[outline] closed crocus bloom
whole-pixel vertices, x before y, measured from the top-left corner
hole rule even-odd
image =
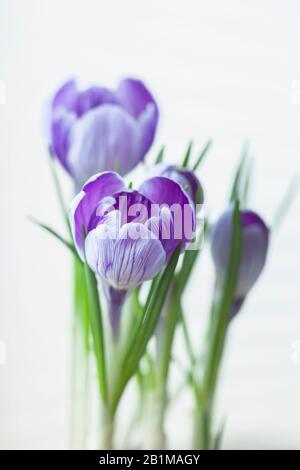
[[[180,184],[190,197],[192,201],[196,204],[203,204],[203,190],[199,180],[194,171],[190,170],[190,169],[174,165],[166,165],[161,163],[157,165],[153,168],[153,174],[158,175],[165,176],[172,179]]]
[[[266,225],[259,215],[249,210],[243,210],[241,213],[242,239],[242,244],[240,262],[234,300],[232,307],[231,318],[238,312],[246,296],[257,280],[265,265],[269,241],[269,231]],[[232,209],[228,209],[218,220],[212,230],[211,245],[212,256],[216,269],[218,280],[222,283],[225,278],[231,250],[232,224]]]
[[[139,162],[143,160],[154,139],[158,118],[158,109],[155,100],[141,81],[132,79],[126,79],[121,82],[116,90],[109,90],[103,87],[93,86],[81,91],[74,80],[67,81],[55,94],[50,105],[50,147],[53,154],[72,177],[78,188],[94,174],[107,170],[114,170],[124,175],[134,168]]]
[[[73,200],[70,210],[70,220],[74,241],[80,256],[85,256],[87,262],[101,283],[108,301],[110,320],[113,334],[116,338],[118,333],[120,313],[126,294],[143,282],[152,278],[162,270],[176,248],[181,243],[184,247],[192,240],[195,227],[194,206],[179,184],[166,177],[154,177],[145,181],[138,191],[127,188],[122,178],[114,172],[104,172],[93,177],[83,186],[82,190]],[[83,232],[87,233],[84,241]]]

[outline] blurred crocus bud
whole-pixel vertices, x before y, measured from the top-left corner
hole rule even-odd
[[[254,212],[244,209],[241,213],[242,237],[242,246],[238,278],[235,290],[235,298],[232,306],[231,317],[233,317],[239,310],[246,296],[257,280],[265,265],[269,241],[269,231],[263,220]],[[228,209],[218,220],[212,230],[211,243],[211,251],[217,274],[218,279],[220,283],[224,282],[230,255],[231,248],[232,226],[232,209]]]
[[[139,190],[128,189],[120,176],[113,172],[104,172],[93,177],[83,186],[82,190],[73,200],[70,210],[70,220],[74,241],[79,254],[83,258],[85,253],[87,263],[97,276],[101,283],[108,301],[110,319],[113,335],[117,338],[121,311],[127,293],[145,281],[153,278],[163,269],[179,244],[184,248],[193,238],[195,227],[195,209],[189,198],[178,183],[166,177],[155,177],[148,179],[140,186]],[[85,241],[83,237],[83,228],[86,235]]]
[[[141,81],[128,78],[123,80],[115,90],[111,90],[97,86],[93,86],[81,91],[74,80],[67,81],[54,95],[48,112],[50,148],[52,153],[74,180],[77,187],[81,185],[94,174],[108,170],[118,171],[123,176],[143,160],[153,141],[155,135],[158,119],[158,107],[152,95]]]
[[[160,163],[153,168],[152,174],[164,176],[174,180],[181,185],[181,186],[195,204],[202,204],[204,198],[203,194],[203,190],[199,180],[194,172],[190,169],[174,165],[167,165]]]

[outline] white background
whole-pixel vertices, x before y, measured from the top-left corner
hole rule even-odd
[[[71,308],[71,260],[63,248],[26,220],[27,214],[33,214],[62,230],[62,225],[51,181],[41,129],[42,105],[52,89],[68,76],[77,75],[83,83],[96,82],[114,87],[124,74],[142,77],[155,93],[161,108],[160,128],[150,161],[160,143],[168,143],[168,158],[179,161],[188,140],[193,137],[199,149],[208,137],[214,137],[215,145],[199,173],[206,190],[207,207],[212,217],[225,207],[230,180],[244,140],[249,139],[255,159],[255,189],[252,195],[252,206],[271,223],[274,212],[290,180],[299,170],[300,144],[300,100],[293,88],[300,79],[299,42],[299,1],[245,1],[142,1],[0,0],[0,63],[1,97],[6,88],[6,101],[0,105],[1,241],[0,245],[1,295],[0,339],[6,343],[6,363],[0,366],[0,448],[63,448],[67,446],[68,361]],[[300,448],[300,365],[292,345],[300,339],[299,246],[299,197],[292,207],[279,233],[274,235],[267,269],[230,331],[219,394],[218,415],[227,417],[225,448]],[[195,275],[186,297],[186,308],[196,341],[201,344],[204,312],[209,300],[211,276],[210,260],[207,255]],[[169,419],[173,447],[187,446],[188,424],[191,411],[188,400],[183,399]]]

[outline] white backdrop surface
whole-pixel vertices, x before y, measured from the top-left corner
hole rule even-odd
[[[155,93],[161,108],[160,129],[149,161],[161,143],[167,143],[169,158],[179,161],[188,140],[193,137],[199,149],[208,137],[214,137],[214,146],[199,175],[206,190],[207,205],[212,217],[224,208],[231,176],[244,141],[249,139],[256,162],[252,205],[271,223],[276,207],[293,175],[299,172],[300,144],[300,100],[297,92],[300,81],[299,42],[300,2],[257,0],[245,2],[233,1],[129,1],[55,0],[44,2],[37,0],[0,0],[0,70],[1,92],[0,117],[1,240],[0,247],[0,340],[6,351],[6,360],[0,364],[0,448],[64,448],[68,445],[67,434],[69,333],[71,313],[71,261],[65,250],[29,222],[25,217],[31,213],[62,230],[62,224],[51,181],[42,134],[41,118],[43,103],[53,88],[70,75],[78,76],[83,83],[96,82],[114,86],[123,75],[141,76]],[[232,326],[219,390],[218,415],[226,417],[225,448],[300,448],[300,292],[299,288],[300,262],[299,248],[300,202],[299,197],[292,207],[279,233],[274,236],[267,269],[240,316]],[[209,300],[211,273],[210,259],[206,256],[193,277],[185,302],[195,341],[201,342],[204,312]],[[187,432],[190,410],[187,397],[183,397],[169,419],[172,447],[187,446]],[[68,188],[68,178],[62,179]]]

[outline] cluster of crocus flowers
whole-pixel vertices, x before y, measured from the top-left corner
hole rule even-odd
[[[58,89],[51,101],[48,112],[49,144],[52,153],[74,180],[77,187],[83,185],[90,177],[99,172],[109,170],[116,171],[122,175],[126,174],[142,161],[152,144],[156,131],[158,119],[158,107],[153,97],[142,81],[130,78],[121,81],[116,90],[111,90],[98,86],[92,86],[83,90],[79,89],[75,80],[68,81]]]
[[[143,282],[153,278],[162,270],[180,243],[184,249],[193,238],[195,227],[195,206],[181,185],[174,180],[163,176],[157,176],[145,180],[138,190],[128,189],[124,181],[116,172],[103,172],[91,178],[83,187],[81,191],[73,200],[70,211],[70,221],[74,239],[79,255],[84,258],[101,282],[108,301],[111,326],[115,337],[118,333],[120,312],[127,293],[131,291]]]
[[[173,358],[175,333],[182,328],[189,364],[184,374],[184,382],[193,389],[195,401],[194,447],[208,449],[218,447],[212,428],[213,403],[226,334],[232,318],[237,314],[264,268],[269,247],[270,231],[260,216],[251,210],[240,209],[241,198],[238,189],[241,184],[242,164],[238,168],[232,190],[231,204],[214,224],[201,220],[201,235],[207,232],[216,276],[216,280],[205,348],[200,357],[194,349],[190,336],[182,296],[201,251],[198,244],[191,244],[197,234],[197,217],[204,202],[203,189],[195,172],[211,144],[209,140],[195,162],[190,165],[192,144],[189,145],[181,164],[165,163],[161,152],[143,182],[137,188],[123,178],[142,161],[152,145],[156,132],[159,114],[157,105],[151,93],[141,81],[127,77],[113,90],[100,86],[80,89],[75,80],[69,80],[58,89],[51,100],[48,111],[48,144],[52,155],[70,175],[74,183],[76,195],[70,203],[67,224],[72,240],[65,239],[44,224],[41,224],[67,246],[75,257],[75,322],[80,318],[87,357],[85,363],[89,368],[89,355],[93,354],[96,361],[100,400],[104,410],[104,448],[112,448],[116,411],[128,382],[138,373],[141,396],[148,404],[154,396],[151,420],[157,428],[150,430],[163,449],[165,445],[164,420],[168,401],[169,371]],[[122,317],[129,304],[129,328],[123,328]],[[108,327],[101,322],[107,311]],[[240,193],[246,195],[248,178]],[[107,306],[106,312],[102,310],[102,295]],[[152,339],[157,348],[147,347]],[[124,331],[128,337],[124,339],[120,333]]]

